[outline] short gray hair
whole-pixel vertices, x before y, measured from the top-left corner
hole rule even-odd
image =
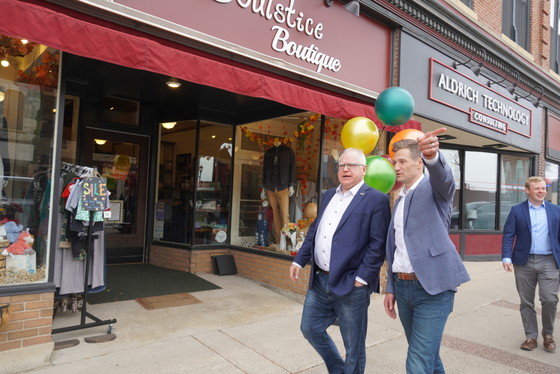
[[[339,160],[344,156],[348,154],[352,154],[358,157],[361,164],[366,165],[366,157],[364,153],[361,149],[355,148],[349,147],[351,148],[346,148],[341,155],[340,154]]]

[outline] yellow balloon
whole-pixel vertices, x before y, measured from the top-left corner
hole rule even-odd
[[[346,122],[341,131],[341,141],[344,148],[357,148],[362,150],[366,154],[367,154],[374,150],[379,139],[379,134],[377,126],[371,119],[364,117],[354,117]]]

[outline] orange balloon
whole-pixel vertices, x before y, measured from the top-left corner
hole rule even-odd
[[[394,135],[389,144],[389,155],[391,159],[394,159],[393,145],[397,142],[404,139],[409,139],[416,140],[416,139],[425,135],[423,132],[415,129],[406,129],[400,131]]]

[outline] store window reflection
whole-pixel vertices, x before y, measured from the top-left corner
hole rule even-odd
[[[3,62],[0,68],[0,251],[7,255],[0,255],[0,286],[46,281],[45,265],[48,261],[47,240],[49,229],[49,204],[51,192],[53,145],[57,97],[58,71],[60,52],[46,46],[9,36],[0,35],[0,58]],[[24,254],[14,254],[17,246],[13,246],[23,233],[28,230],[34,240]]]
[[[495,229],[496,211],[497,172],[497,165],[498,155],[490,153],[467,151],[465,154],[465,172],[462,219],[463,229],[472,230],[491,230]]]
[[[188,121],[166,122],[161,124],[161,139],[159,153],[158,189],[154,225],[154,239],[184,244],[225,244],[228,240],[228,235],[233,147],[232,142],[233,126],[201,121],[197,132],[197,120]],[[196,152],[197,136],[199,137],[198,156]]]
[[[202,122],[200,126],[198,164],[196,170],[198,183],[197,183],[194,219],[194,244],[224,244],[228,239],[228,224],[230,205],[232,157],[233,150],[232,145],[232,126],[214,124]]]
[[[157,198],[154,221],[153,239],[191,245],[193,211],[195,159],[197,128],[197,120],[190,121],[166,122],[160,128],[161,134],[160,138]]]
[[[459,215],[460,199],[461,177],[461,165],[459,151],[450,149],[439,149],[444,156],[447,162],[450,166],[452,170],[454,178],[455,184],[455,190],[453,198],[453,205],[451,217],[450,229],[459,229]]]
[[[559,165],[551,162],[545,162],[545,179],[547,190],[546,200],[554,204],[559,205],[559,194],[560,190],[558,176],[559,178]]]
[[[322,193],[329,189],[337,187],[339,185],[338,176],[338,159],[344,150],[340,137],[340,133],[346,121],[330,117],[327,117],[325,121],[325,129],[324,142],[322,156],[321,174],[322,186]],[[377,144],[381,144],[384,140],[379,140]]]
[[[527,198],[524,187],[526,179],[530,176],[531,164],[530,158],[504,154],[501,157],[501,181],[500,196],[499,219],[499,229],[503,229],[507,217],[512,206],[523,201]]]
[[[317,204],[317,174],[320,158],[321,115],[305,112],[276,118],[245,124],[237,128],[236,141],[234,185],[232,203],[232,244],[241,246],[295,254],[298,244],[303,238],[309,225],[316,215]]]

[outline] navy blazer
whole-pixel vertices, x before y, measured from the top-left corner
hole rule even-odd
[[[455,183],[451,169],[440,151],[438,161],[432,165],[425,164],[430,174],[424,177],[417,187],[405,196],[404,202],[399,199],[395,204],[394,210],[400,204],[404,203],[404,238],[410,260],[417,277],[423,287],[429,294],[434,295],[449,290],[454,290],[461,284],[471,280],[449,235],[450,220]],[[387,250],[388,272],[387,293],[394,293],[394,282],[392,274],[392,265],[396,248],[395,244],[394,223],[392,219],[389,230],[387,241]]]
[[[502,248],[502,258],[511,258],[513,264],[522,266],[527,264],[532,242],[532,234],[528,200],[525,201],[512,207],[503,229]],[[549,241],[552,252],[556,260],[558,266],[560,266],[560,238],[559,234],[560,218],[560,207],[545,201],[545,207],[548,221]]]
[[[379,273],[385,257],[385,245],[387,228],[390,220],[390,210],[388,196],[364,183],[352,200],[342,217],[332,239],[330,263],[329,285],[333,293],[340,296],[348,294],[354,287],[355,278],[359,277],[368,283],[370,292],[379,292]],[[297,264],[303,267],[308,263],[312,263],[309,286],[312,287],[314,274],[317,269],[314,263],[315,237],[318,225],[328,204],[335,194],[336,189],[330,189],[324,193],[318,215],[310,226],[304,242],[294,259]]]

